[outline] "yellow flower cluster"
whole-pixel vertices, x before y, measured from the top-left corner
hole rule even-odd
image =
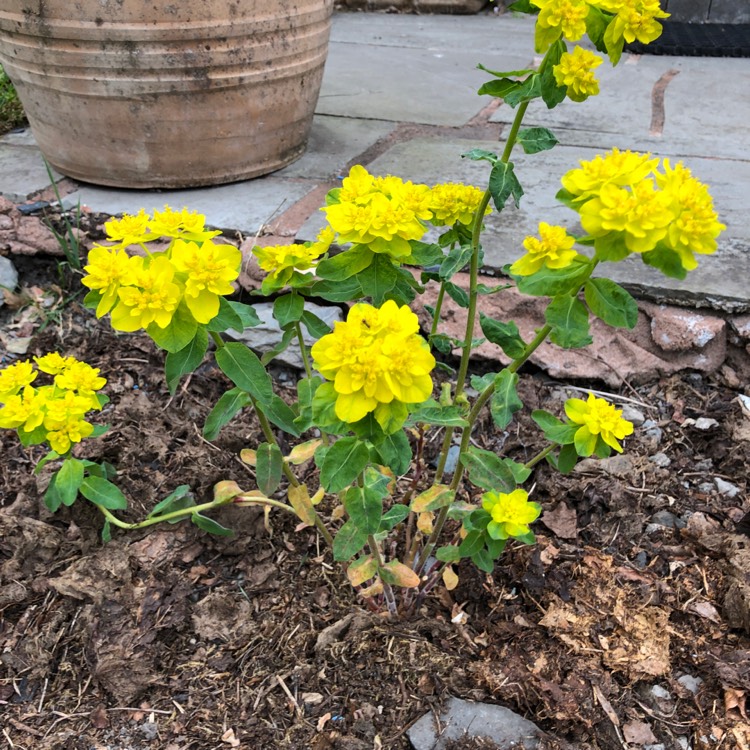
[[[276,285],[280,287],[288,283],[295,272],[306,272],[314,268],[318,259],[327,252],[335,236],[334,231],[329,227],[324,227],[319,233],[314,243],[268,246],[264,247],[256,246],[251,251],[256,256],[260,268],[267,272]]]
[[[647,44],[655,40],[662,33],[662,27],[658,20],[670,16],[660,8],[659,0],[531,0],[531,4],[540,9],[536,23],[535,42],[537,52],[543,52],[561,37],[567,41],[579,41],[587,31],[587,20],[597,11],[606,13],[609,17],[608,24],[604,33],[604,41],[608,51],[621,50],[623,43],[637,41]],[[619,58],[619,52],[615,57]]]
[[[17,429],[28,445],[47,441],[54,451],[61,455],[67,453],[73,445],[92,434],[95,427],[84,419],[88,411],[101,410],[102,402],[96,393],[106,384],[106,380],[99,376],[99,369],[70,357],[63,357],[57,353],[51,353],[41,357],[35,357],[36,369],[31,360],[24,360],[9,366],[0,371],[0,428]],[[52,384],[35,387],[33,383],[40,372],[54,376]]]
[[[352,306],[345,322],[336,323],[333,332],[321,338],[311,349],[316,369],[331,383],[335,394],[335,411],[337,418],[344,422],[353,423],[372,413],[385,432],[392,432],[403,424],[408,413],[408,406],[421,403],[431,396],[433,385],[429,374],[436,364],[427,343],[418,333],[418,317],[405,305],[400,307],[389,299],[379,309],[365,303]]]
[[[487,492],[482,495],[482,507],[490,514],[492,519],[487,526],[487,533],[494,540],[505,540],[512,537],[524,537],[530,533],[529,524],[538,518],[541,512],[541,506],[537,503],[528,501],[528,493],[522,489],[516,489],[510,493],[494,492]]]
[[[553,74],[558,85],[567,87],[567,95],[572,101],[581,102],[590,96],[599,95],[599,83],[592,71],[602,63],[602,58],[592,52],[576,46],[572,53],[563,53],[559,62],[553,69]]]
[[[426,221],[440,227],[457,223],[469,224],[482,199],[483,192],[474,187],[450,183],[430,187],[423,184],[415,184],[393,176],[375,177],[360,165],[355,165],[342,183],[342,187],[334,193],[334,201],[322,209],[326,214],[330,227],[337,233],[339,242],[366,245],[373,252],[386,254],[397,260],[403,260],[413,253],[410,241],[421,240],[427,230]]]
[[[105,223],[108,239],[118,244],[110,246],[95,245],[91,250],[82,283],[97,294],[96,316],[100,317],[111,311],[113,328],[122,331],[134,331],[154,324],[163,329],[169,325],[180,304],[184,303],[197,324],[206,324],[219,313],[220,296],[234,292],[231,282],[238,278],[241,262],[241,251],[230,245],[216,244],[211,240],[221,232],[205,230],[205,216],[185,210],[174,212],[166,205],[163,212],[154,212],[153,219],[142,211],[134,216],[128,215]],[[151,252],[147,243],[166,238],[170,240],[166,250]],[[145,256],[128,254],[125,248],[138,244],[146,252]]]
[[[617,409],[607,401],[590,394],[587,401],[575,398],[567,400],[565,404],[565,412],[572,423],[582,426],[575,432],[575,445],[580,455],[590,456],[597,448],[597,444],[601,442],[618,452],[622,452],[622,447],[618,441],[633,433],[633,424],[622,417],[622,411]]]
[[[530,235],[524,240],[523,245],[527,253],[509,267],[512,274],[524,276],[535,273],[544,266],[553,269],[566,268],[578,254],[576,250],[572,249],[576,239],[569,235],[564,227],[550,225],[542,221],[539,225],[539,238]]]
[[[697,268],[696,254],[711,254],[717,250],[716,238],[725,227],[719,220],[706,185],[694,178],[689,170],[680,163],[672,167],[668,159],[663,159],[663,171],[659,171],[659,159],[643,154],[614,150],[589,162],[581,162],[580,168],[569,171],[561,180],[572,201],[573,207],[579,212],[584,230],[597,241],[597,249],[604,244],[602,240],[620,239],[629,253],[644,253],[659,249],[674,251],[685,271]]]

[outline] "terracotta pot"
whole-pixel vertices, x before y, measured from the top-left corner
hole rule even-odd
[[[304,151],[320,88],[327,51],[333,0],[124,0],[3,0],[0,10],[0,61],[17,90],[37,142],[47,159],[59,172],[84,181],[120,187],[185,187],[238,181],[274,171],[296,160]]]

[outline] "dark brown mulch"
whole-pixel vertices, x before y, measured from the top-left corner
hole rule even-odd
[[[671,750],[685,737],[692,748],[750,748],[746,705],[749,677],[750,540],[737,526],[749,508],[750,421],[734,391],[717,379],[688,373],[624,392],[652,422],[627,441],[626,457],[586,465],[566,478],[541,464],[533,477],[535,497],[545,508],[535,547],[511,546],[492,577],[461,564],[456,591],[435,590],[415,615],[393,622],[363,606],[315,533],[275,514],[265,526],[263,514],[251,509],[225,508],[216,518],[237,532],[234,538],[210,537],[187,523],[135,534],[117,532],[109,545],[99,543],[100,519],[84,500],[51,516],[39,501],[46,477],[31,474],[40,449],[23,449],[8,430],[0,435],[0,701],[4,739],[10,747],[186,750],[190,748],[409,748],[405,732],[420,715],[438,707],[447,694],[504,704],[537,723],[562,745],[609,750],[660,744]],[[213,483],[228,478],[252,490],[253,475],[237,455],[261,440],[256,421],[246,412],[211,444],[200,436],[204,418],[227,384],[214,365],[205,364],[170,397],[164,385],[162,355],[143,335],[118,336],[73,301],[31,342],[30,355],[61,348],[102,369],[112,401],[101,417],[113,427],[102,439],[85,443],[88,457],[113,463],[131,506],[122,517],[135,521],[178,485],[189,484],[198,502],[210,499]],[[527,415],[500,434],[487,420],[476,433],[478,444],[527,461],[542,445]],[[530,373],[522,377],[521,394],[526,406],[560,413],[566,386]],[[716,478],[738,487],[735,498],[718,492]],[[486,741],[466,739],[454,747],[488,748]],[[717,420],[705,430],[699,418]]]

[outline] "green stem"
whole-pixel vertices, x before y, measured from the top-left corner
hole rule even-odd
[[[441,310],[445,294],[445,283],[443,280],[440,285],[434,311],[432,324],[429,336],[431,339],[437,332],[441,312]]]
[[[219,333],[214,331],[209,331],[209,333],[216,345],[219,349],[223,348],[225,344]]]
[[[539,453],[526,463],[524,464],[525,468],[530,469],[542,460],[557,447],[558,447],[558,443],[552,443],[541,451]]]
[[[304,342],[303,334],[300,322],[298,321],[294,324],[305,372],[308,379],[311,379],[313,375],[310,361],[306,346]]]
[[[395,595],[391,586],[388,582],[384,581],[381,576],[380,580],[383,586],[383,592],[390,616],[397,616],[397,608]],[[368,545],[379,568],[384,566],[383,560],[374,535],[368,535]]]

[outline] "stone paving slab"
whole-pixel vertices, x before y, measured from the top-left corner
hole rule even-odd
[[[253,237],[263,227],[315,188],[316,183],[302,180],[286,180],[265,178],[215,187],[167,191],[132,191],[81,184],[79,190],[64,197],[63,204],[66,208],[74,208],[79,202],[93,211],[109,214],[136,213],[143,207],[148,213],[167,204],[176,210],[185,207],[206,215],[208,224],[221,229],[236,230]]]
[[[48,174],[41,152],[35,147],[16,143],[12,141],[0,141],[0,194],[10,200],[16,202],[25,202],[29,196],[50,185]],[[61,179],[62,175],[52,171],[56,179]]]
[[[484,16],[457,18],[441,16],[403,16],[368,14],[364,25],[361,14],[342,14],[334,17],[330,49],[317,111],[323,114],[434,125],[459,126],[466,123],[491,101],[490,97],[478,97],[476,93],[487,76],[475,67],[480,62],[491,69],[516,69],[528,66],[533,57],[533,25],[523,18]]]
[[[540,102],[532,102],[524,121],[525,125],[550,127],[564,144],[589,145],[607,149],[615,146],[665,155],[702,155],[743,159],[750,159],[750,132],[746,124],[750,119],[750,66],[746,60],[729,58],[704,58],[626,55],[615,69],[605,61],[596,71],[600,84],[600,94],[582,103],[566,101],[550,111]],[[663,111],[664,122],[660,132],[652,133],[652,99],[654,88],[662,80],[664,87]],[[503,105],[491,117],[492,122],[511,123],[516,111]]]

